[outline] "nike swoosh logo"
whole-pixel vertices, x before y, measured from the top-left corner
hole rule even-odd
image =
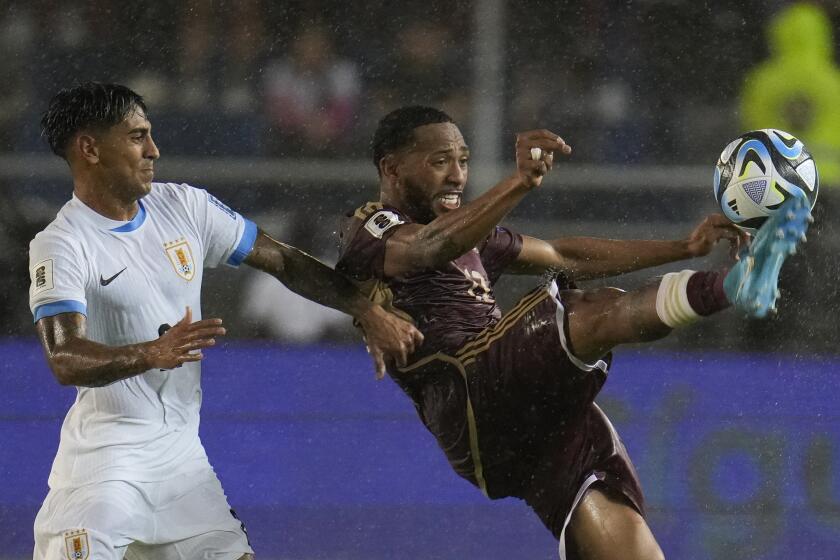
[[[124,266],[124,268],[109,278],[107,279],[103,278],[100,274],[100,284],[103,286],[107,286],[123,272],[128,268]]]

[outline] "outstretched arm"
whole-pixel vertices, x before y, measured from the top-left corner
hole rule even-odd
[[[554,151],[569,155],[571,149],[558,135],[546,130],[539,130],[517,134],[516,149],[517,171],[474,200],[436,218],[426,225],[412,224],[401,227],[388,239],[385,262],[385,274],[391,278],[420,270],[437,268],[469,251],[486,238],[497,224],[516,206],[529,191],[539,186],[543,177],[552,167]],[[540,159],[531,159],[531,148],[539,148],[547,155]],[[384,175],[388,173],[387,164],[384,169]],[[450,165],[460,165],[453,161]]]
[[[159,337],[148,342],[116,347],[95,342],[86,338],[86,317],[79,313],[64,313],[40,319],[35,325],[50,367],[58,381],[63,385],[99,387],[139,374],[153,368],[170,369],[185,363],[203,359],[200,349],[215,345],[215,337],[225,334],[221,319],[206,319],[192,323],[192,313],[189,306],[182,320]]]
[[[546,270],[552,268],[564,271],[577,280],[608,277],[708,254],[716,243],[723,240],[729,241],[735,251],[748,240],[748,235],[730,222],[722,214],[714,214],[705,218],[686,239],[671,241],[643,240],[618,240],[578,237],[563,238],[547,241],[525,236],[519,257],[507,272],[522,274],[541,274]]]
[[[253,249],[244,262],[277,278],[292,291],[314,302],[339,310],[356,318],[364,330],[368,346],[375,363],[378,377],[385,374],[385,357],[394,359],[398,365],[405,365],[407,359],[422,342],[422,334],[411,324],[385,311],[381,306],[371,303],[355,286],[351,281],[315,258],[296,248],[273,239],[264,232],[259,230]]]

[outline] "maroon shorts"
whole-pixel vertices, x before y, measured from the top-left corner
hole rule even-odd
[[[568,323],[562,301],[563,293],[553,284],[529,293],[495,325],[486,329],[456,352],[432,354],[404,368],[393,376],[414,402],[421,419],[436,438],[454,470],[492,498],[512,496],[524,499],[558,539],[579,488],[587,477],[594,473],[603,483],[622,493],[643,513],[643,496],[636,472],[616,431],[593,400],[607,378],[609,356],[593,364],[584,364],[569,351]]]

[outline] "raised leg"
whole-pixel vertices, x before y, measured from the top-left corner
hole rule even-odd
[[[566,544],[567,560],[664,560],[664,555],[645,520],[624,496],[602,485],[596,484],[589,489],[573,514],[566,532]]]

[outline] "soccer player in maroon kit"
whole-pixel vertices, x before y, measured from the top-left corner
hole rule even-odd
[[[779,267],[804,234],[810,215],[806,205],[796,199],[767,222],[740,261],[728,273],[683,271],[667,274],[638,290],[627,292],[613,288],[575,290],[574,281],[610,276],[708,254],[715,243],[725,239],[737,247],[747,243],[747,235],[720,215],[709,216],[682,241],[624,241],[588,238],[569,238],[546,241],[513,232],[497,223],[552,170],[554,154],[568,155],[572,149],[557,135],[544,129],[516,135],[516,172],[471,202],[461,203],[468,174],[469,150],[457,126],[447,114],[428,107],[404,107],[381,119],[373,141],[373,159],[380,175],[380,201],[359,208],[344,221],[338,270],[359,281],[371,297],[412,319],[426,338],[405,367],[389,367],[389,374],[412,399],[420,417],[444,451],[453,469],[492,498],[514,496],[525,500],[559,541],[561,558],[658,559],[664,555],[646,523],[642,491],[633,466],[616,431],[594,401],[607,376],[611,349],[619,344],[652,340],[732,304],[754,317],[764,316],[774,307]],[[546,275],[551,277],[502,317],[491,286],[504,273]]]

